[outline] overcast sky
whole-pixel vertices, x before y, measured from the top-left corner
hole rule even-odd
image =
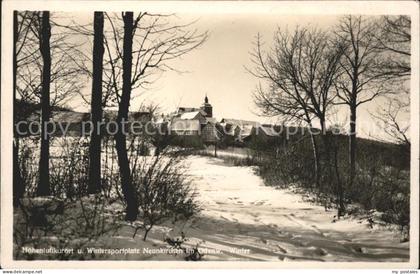
[[[194,26],[201,31],[209,31],[209,39],[199,48],[172,63],[175,68],[189,72],[181,74],[173,71],[165,72],[149,91],[137,90],[135,94],[143,94],[140,98],[135,100],[131,106],[132,110],[136,110],[143,100],[160,104],[162,112],[168,113],[174,111],[178,106],[191,107],[199,107],[202,103],[206,93],[213,107],[213,115],[217,118],[234,118],[265,122],[273,120],[258,116],[258,112],[253,103],[252,94],[259,80],[246,71],[245,67],[252,67],[250,60],[250,54],[256,36],[259,32],[268,47],[271,44],[274,32],[279,27],[293,30],[297,25],[324,28],[332,28],[340,18],[336,16],[290,16],[269,14],[265,15],[248,13],[244,14],[224,14],[216,15],[205,13],[207,14],[177,14],[181,22],[189,22],[198,19]],[[374,111],[379,101],[363,105],[358,110],[359,127],[358,132],[361,136],[368,136],[372,130],[377,130],[368,111]],[[79,111],[89,111],[88,107],[82,104],[80,99],[75,98],[69,105]],[[334,118],[343,122],[348,120],[348,111],[344,105]],[[84,13],[73,16],[77,22],[91,22],[92,15]],[[85,88],[90,92],[90,83]]]

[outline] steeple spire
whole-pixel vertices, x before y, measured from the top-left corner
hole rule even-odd
[[[202,110],[206,113],[206,117],[212,117],[213,115],[212,106],[209,102],[209,100],[207,96],[207,92],[205,95],[204,102],[201,108],[201,110]]]

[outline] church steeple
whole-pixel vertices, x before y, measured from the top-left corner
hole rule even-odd
[[[205,113],[206,111],[206,117],[207,117],[211,118],[213,115],[212,110],[212,106],[209,102],[209,100],[207,96],[207,95],[206,93],[204,100],[203,106],[201,108]]]

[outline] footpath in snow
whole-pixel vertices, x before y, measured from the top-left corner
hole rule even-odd
[[[178,236],[181,229],[190,240],[186,243],[192,247],[199,243],[199,249],[215,250],[219,252],[210,252],[203,257],[204,260],[247,260],[292,261],[300,260],[321,261],[407,261],[409,257],[409,243],[401,243],[398,235],[384,228],[369,228],[367,224],[356,219],[348,219],[332,222],[336,211],[325,211],[324,207],[303,201],[302,196],[291,191],[265,186],[259,176],[255,175],[252,167],[227,166],[221,159],[198,156],[190,156],[185,160],[189,168],[189,176],[197,192],[197,200],[201,203],[202,210],[198,217],[186,224],[183,228],[171,229],[165,226],[157,227],[152,231],[147,242],[143,242],[140,235],[134,239],[120,235],[118,241],[113,243],[113,247],[120,245],[127,247],[164,247],[163,238],[167,235]],[[152,255],[148,257],[129,256],[124,259],[176,260],[173,255]],[[126,235],[131,235],[132,231],[128,230]],[[123,237],[128,241],[124,245]]]
[[[209,157],[190,157],[188,160],[194,184],[199,194],[198,200],[202,203],[203,210],[201,220],[189,234],[193,233],[197,237],[205,240],[207,246],[224,250],[223,255],[213,257],[219,259],[294,260],[381,261],[404,261],[409,259],[409,252],[408,243],[400,243],[399,236],[385,229],[370,229],[366,223],[360,223],[356,220],[342,220],[332,223],[336,211],[326,212],[324,207],[305,202],[300,195],[288,191],[265,186],[260,177],[254,174],[252,167],[246,167],[226,166],[222,160]],[[249,249],[249,253],[245,254],[241,249]]]

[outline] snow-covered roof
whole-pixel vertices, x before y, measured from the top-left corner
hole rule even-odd
[[[261,130],[268,136],[270,136],[275,137],[280,135],[278,131],[277,131],[271,126],[262,126],[257,128]]]
[[[191,107],[179,107],[178,109],[178,113],[182,113],[189,112],[197,111],[201,110],[199,108]]]
[[[199,111],[194,111],[192,112],[188,112],[181,114],[180,119],[188,120],[197,119],[197,116],[201,114],[201,115],[203,114]]]
[[[172,121],[170,126],[171,130],[176,131],[199,131],[201,127],[200,125],[200,121],[198,120],[188,120],[176,118],[175,117]]]
[[[217,119],[213,117],[206,117],[206,122],[213,123],[211,124],[216,124],[217,123]]]
[[[90,113],[86,112],[64,111],[53,111],[51,114],[51,120],[57,123],[59,122],[64,123],[70,123],[75,124],[90,121]],[[141,121],[146,122],[151,120],[152,115],[148,112],[128,112],[128,121]],[[103,111],[103,118],[108,121],[115,121],[117,117],[117,111],[110,110],[112,111]],[[30,121],[35,121],[39,120],[40,112],[36,111],[27,119]]]
[[[91,120],[90,119],[90,113],[86,113],[70,111],[53,111],[51,114],[51,120],[57,123],[59,122],[64,123],[80,123]],[[35,111],[35,112],[30,115],[32,116],[29,116],[28,121],[39,121],[40,117],[40,111]]]
[[[252,129],[253,131],[254,127],[253,125],[246,125],[242,127],[241,130],[240,134],[242,138],[249,136],[252,134]]]
[[[69,111],[60,111],[56,112],[53,112],[51,116],[52,116],[52,120],[55,122],[70,123],[80,123],[91,120],[90,119],[90,113],[86,113]]]
[[[238,127],[239,126],[225,123],[219,123],[219,125],[222,129],[223,133],[227,135],[233,136],[235,135],[235,131]]]
[[[247,125],[257,126],[261,123],[254,121],[242,120],[238,119],[224,118],[220,121],[223,123],[225,123],[235,125],[242,126],[240,127]]]
[[[152,117],[151,113],[150,112],[136,111],[130,111],[128,114],[128,121],[141,121],[146,122],[151,121]],[[104,120],[112,121],[116,121],[118,113],[117,111],[113,110],[107,110],[109,111],[104,111],[103,116],[106,119]]]

